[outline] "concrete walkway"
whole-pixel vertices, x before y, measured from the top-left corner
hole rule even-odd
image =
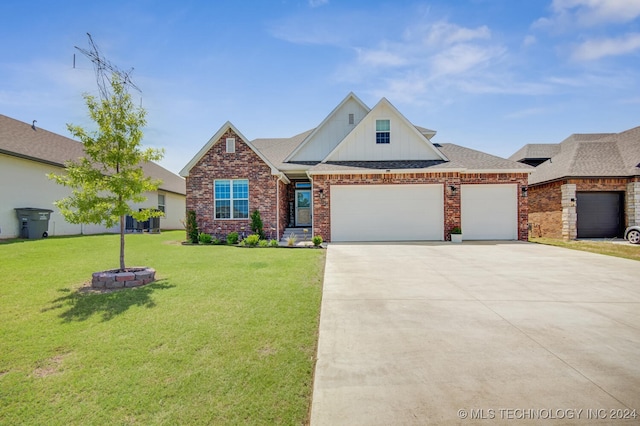
[[[311,421],[311,426],[338,425],[512,424],[640,424],[640,262],[547,246],[525,243],[466,243],[328,245]],[[614,420],[615,415],[631,417],[626,421]]]

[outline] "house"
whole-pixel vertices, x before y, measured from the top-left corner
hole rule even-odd
[[[37,127],[0,114],[0,238],[14,238],[20,235],[20,227],[15,209],[29,207],[54,210],[49,220],[48,235],[94,234],[108,232],[118,232],[119,229],[107,229],[101,225],[79,225],[68,223],[52,203],[69,195],[71,190],[47,178],[47,174],[52,173],[60,174],[64,172],[64,163],[70,160],[75,160],[85,155],[82,143]],[[143,168],[148,176],[163,180],[157,192],[146,194],[147,201],[135,207],[152,207],[162,209],[166,215],[159,220],[162,229],[184,229],[181,221],[184,217],[185,205],[185,183],[183,179],[154,163],[144,163]]]
[[[355,241],[448,240],[453,227],[461,226],[466,240],[526,240],[528,235],[527,218],[527,198],[523,196],[532,167],[452,144],[438,144],[431,141],[435,131],[413,125],[384,97],[371,109],[351,92],[316,128],[289,138],[248,140],[231,122],[225,123],[181,171],[187,186],[187,209],[195,211],[199,230],[219,236],[242,229],[250,233],[249,215],[256,209],[260,212],[267,233],[278,239],[298,228],[304,228],[328,241]]]
[[[640,126],[620,133],[588,134],[573,134],[558,144],[530,144],[523,147],[510,157],[511,160],[536,166],[535,172],[530,176],[528,192],[529,204],[529,217],[532,235],[570,240],[578,238],[605,238],[622,236],[625,226],[640,225]]]

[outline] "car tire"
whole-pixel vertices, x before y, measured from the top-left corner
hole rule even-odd
[[[43,238],[47,238],[48,236],[48,232],[43,232],[42,236]]]
[[[640,231],[634,229],[634,230],[629,231],[626,236],[628,241],[633,244],[640,244]]]

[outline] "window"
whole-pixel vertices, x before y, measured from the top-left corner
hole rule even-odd
[[[235,138],[226,138],[226,152],[229,153],[235,153]]]
[[[164,213],[165,213],[165,195],[163,194],[158,194],[158,210],[159,210]]]
[[[354,123],[354,115],[353,113],[349,113],[348,116],[348,124],[353,125]]]
[[[248,199],[249,195],[248,188],[248,180],[243,179],[237,180],[215,180],[214,187],[215,219],[245,219],[249,217],[248,210],[249,212]]]
[[[295,188],[298,189],[310,189],[311,187],[311,183],[309,182],[296,182],[295,184]]]
[[[390,144],[390,120],[376,120],[376,144]]]

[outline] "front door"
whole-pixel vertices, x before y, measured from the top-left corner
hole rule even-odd
[[[311,190],[295,190],[295,226],[311,226],[312,222],[311,213]]]

